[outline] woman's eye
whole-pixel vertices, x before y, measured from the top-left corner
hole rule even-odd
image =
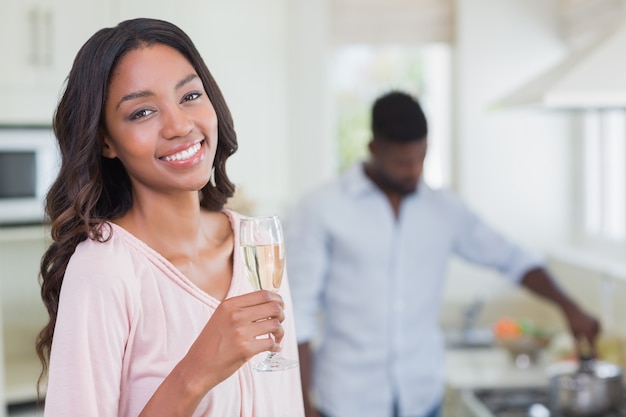
[[[135,112],[131,114],[130,119],[133,120],[137,120],[147,116],[152,113],[152,110],[146,109],[142,109],[140,110]]]
[[[201,93],[196,91],[197,92],[192,92],[188,94],[183,97],[183,101],[192,101],[197,99],[202,95]]]

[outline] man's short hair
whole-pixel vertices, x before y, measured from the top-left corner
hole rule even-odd
[[[422,140],[426,138],[427,134],[427,123],[426,118],[420,105],[417,100],[410,95],[406,93],[398,91],[391,91],[378,98],[374,103],[372,110],[371,127],[374,140],[390,141],[400,143]]]

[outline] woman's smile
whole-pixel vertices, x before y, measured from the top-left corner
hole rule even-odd
[[[191,145],[181,150],[173,150],[170,154],[163,156],[159,157],[159,159],[166,162],[171,163],[176,166],[180,166],[184,164],[185,166],[189,166],[194,165],[204,159],[204,152],[201,152],[206,141],[202,140]]]

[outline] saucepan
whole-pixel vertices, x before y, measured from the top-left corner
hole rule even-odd
[[[548,370],[550,376],[549,385],[550,410],[558,416],[577,417],[590,417],[603,416],[610,412],[619,410],[624,398],[623,375],[621,368],[613,363],[592,358],[588,353],[581,353],[578,362],[572,361],[559,362],[550,366]]]

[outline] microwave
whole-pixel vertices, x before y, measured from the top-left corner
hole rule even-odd
[[[60,158],[55,137],[50,127],[0,127],[0,225],[36,224],[45,222],[44,210],[45,198],[48,191],[58,173],[60,165]]]

